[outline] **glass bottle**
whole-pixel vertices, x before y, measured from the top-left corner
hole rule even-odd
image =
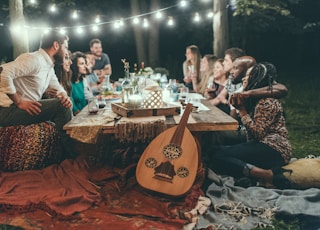
[[[121,83],[122,93],[122,103],[128,103],[128,98],[131,93],[132,93],[133,89],[129,76],[129,72],[125,71],[125,75],[124,79]]]
[[[112,94],[113,92],[112,84],[110,82],[110,75],[104,75],[104,82],[101,89],[103,94],[106,95]]]

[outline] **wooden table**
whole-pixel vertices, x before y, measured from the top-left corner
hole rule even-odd
[[[81,112],[65,125],[64,128],[71,137],[77,141],[75,147],[76,151],[85,155],[86,156],[94,153],[95,159],[100,159],[96,162],[107,162],[117,164],[120,162],[127,162],[127,159],[123,156],[125,160],[114,160],[112,157],[114,153],[118,151],[119,144],[121,147],[124,140],[131,143],[139,143],[140,140],[144,140],[143,143],[147,143],[156,137],[152,128],[143,135],[140,135],[138,142],[132,140],[132,136],[137,137],[134,131],[124,137],[119,130],[120,125],[132,123],[137,124],[142,124],[147,121],[156,124],[153,126],[156,130],[159,124],[155,121],[161,119],[160,124],[164,124],[166,129],[172,127],[178,124],[182,116],[181,115],[169,116],[155,116],[131,118],[122,117],[120,121],[113,119],[121,117],[110,109],[110,110],[103,109],[99,111],[97,115],[89,115],[86,107]],[[210,109],[208,111],[192,112],[189,117],[187,127],[192,133],[198,144],[199,152],[200,153],[202,152],[201,148],[204,133],[212,131],[232,131],[238,129],[238,122],[230,116],[223,112],[215,106],[212,106],[205,102],[201,102]],[[139,144],[134,147],[130,146],[137,151],[143,151],[144,145]],[[114,137],[119,141],[112,141]],[[202,161],[200,159],[199,161],[199,168]],[[199,159],[203,156],[199,154]]]
[[[225,113],[216,107],[208,104],[208,102],[204,101],[202,103],[210,109],[209,111],[191,112],[188,122],[187,127],[191,132],[217,131],[232,130],[237,130],[238,126],[238,122],[230,116]],[[101,126],[103,134],[114,134],[116,131],[115,124],[116,122],[112,119],[119,116],[110,110],[100,110],[97,115],[89,115],[85,107],[82,111],[64,126],[64,130],[70,134],[71,130],[82,125],[88,126]],[[179,114],[174,116],[169,116],[163,117],[168,128],[178,124],[181,117]],[[142,118],[130,118],[127,120],[134,121]],[[96,120],[90,124],[89,120]],[[101,119],[104,115],[105,119]]]

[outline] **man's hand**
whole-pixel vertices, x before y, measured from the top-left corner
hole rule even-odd
[[[72,103],[70,99],[65,93],[61,92],[59,93],[58,93],[56,97],[60,99],[62,105],[66,108],[70,108],[72,107]]]
[[[34,101],[25,100],[21,100],[17,105],[18,108],[24,110],[29,114],[32,116],[37,115],[41,112],[41,108],[42,104],[40,102]]]

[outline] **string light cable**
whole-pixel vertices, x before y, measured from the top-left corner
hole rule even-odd
[[[137,15],[126,17],[122,17],[118,19],[106,21],[101,21],[101,15],[96,16],[95,22],[81,25],[71,26],[59,26],[55,27],[45,26],[41,26],[25,25],[25,28],[33,30],[41,30],[45,32],[52,30],[58,30],[62,33],[66,33],[69,29],[75,30],[78,34],[83,33],[85,28],[92,28],[93,31],[98,31],[101,26],[108,25],[113,25],[115,29],[120,28],[126,24],[124,23],[130,21],[134,24],[139,24],[142,19],[141,26],[145,28],[150,28],[149,21],[145,16],[154,15],[158,20],[162,19],[163,15],[162,13],[176,7],[186,8],[190,6],[195,0],[179,0],[178,3],[162,8],[148,12]],[[171,16],[167,16],[167,26],[174,26],[174,17],[170,15]],[[192,14],[194,22],[200,22],[201,18],[198,12]],[[79,18],[79,10],[72,10],[71,18],[75,19]],[[52,3],[50,7],[49,5],[49,10],[53,13],[57,13],[57,5]],[[21,25],[14,25],[9,28],[14,31],[18,31],[21,29]],[[212,17],[213,13],[207,9],[205,13],[207,18]],[[197,0],[205,3],[209,0]],[[6,25],[0,22],[0,27]],[[37,3],[35,1],[31,4],[36,4]]]

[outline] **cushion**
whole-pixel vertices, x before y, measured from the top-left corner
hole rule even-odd
[[[292,187],[304,189],[315,187],[313,188],[320,188],[320,160],[319,158],[315,158],[313,159],[300,159],[293,162],[283,167],[283,168],[288,170],[292,170],[292,172],[291,173],[287,172],[283,174],[294,186]]]
[[[4,127],[0,128],[0,170],[5,171],[17,171],[35,169],[41,169],[51,164],[59,162],[61,158],[61,148],[59,142],[59,136],[54,123],[48,122],[43,122],[36,124],[13,126]]]

